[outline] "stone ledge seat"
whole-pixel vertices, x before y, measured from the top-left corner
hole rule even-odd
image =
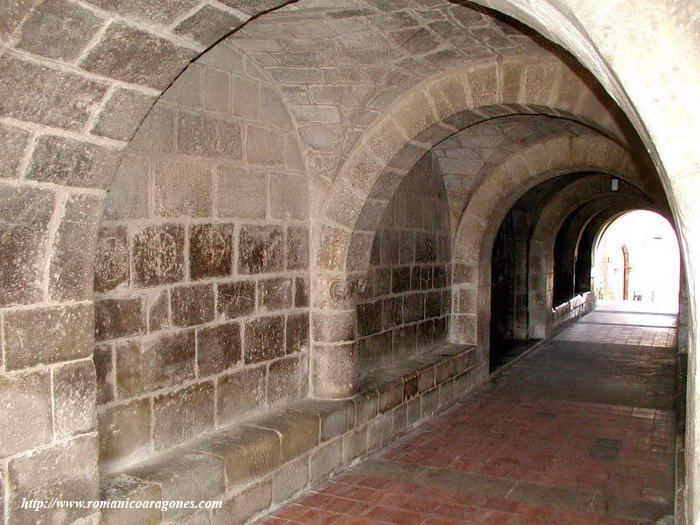
[[[486,378],[475,346],[447,344],[362,380],[360,393],[350,399],[336,400],[306,399],[210,433],[156,457],[130,467],[103,480],[102,499],[109,502],[119,500],[168,501],[179,500],[190,501],[223,500],[223,508],[205,512],[194,509],[103,509],[103,524],[194,523],[244,523],[252,516],[284,502],[300,491],[325,479],[357,459],[377,450],[399,435],[448,407]]]

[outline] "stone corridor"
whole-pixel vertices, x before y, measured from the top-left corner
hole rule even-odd
[[[479,524],[504,525],[618,525],[651,524],[673,513],[675,428],[674,398],[676,317],[673,313],[648,313],[625,310],[614,304],[604,305],[495,376],[490,383],[445,414],[425,424],[407,436],[258,522],[267,525],[300,524],[367,525],[377,523],[436,525]]]

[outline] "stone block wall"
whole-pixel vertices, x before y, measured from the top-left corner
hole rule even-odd
[[[131,142],[105,206],[105,215],[97,233],[97,257],[95,267],[95,365],[97,372],[98,424],[101,468],[105,473],[167,450],[234,421],[304,397],[307,393],[309,302],[308,184],[291,120],[281,100],[254,64],[224,43],[191,64],[158,101]]]
[[[380,368],[394,365],[423,351],[443,344],[447,338],[451,296],[450,281],[451,244],[448,202],[442,174],[434,156],[428,153],[414,166],[404,179],[385,210],[373,242],[367,280],[368,284],[363,297],[356,308],[360,376],[365,376]]]

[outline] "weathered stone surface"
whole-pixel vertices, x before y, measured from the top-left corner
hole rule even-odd
[[[308,229],[305,227],[289,227],[287,230],[287,269],[304,269],[308,268],[309,260],[309,242]]]
[[[254,311],[255,307],[256,289],[256,285],[254,281],[237,281],[237,282],[218,284],[217,305],[218,318],[233,319],[250,314]]]
[[[53,213],[54,203],[54,196],[53,192],[36,188],[8,188],[0,192],[0,250],[3,254],[0,264],[0,305],[23,304],[34,303],[42,298],[43,264],[48,236],[48,225]]]
[[[97,242],[94,269],[94,290],[98,292],[108,291],[128,283],[129,275],[129,251],[127,235],[127,228],[123,226],[106,226],[99,228],[97,235]]]
[[[164,89],[197,52],[193,50],[177,46],[168,41],[141,30],[136,29],[119,22],[113,22],[98,43],[81,62],[79,66],[88,71],[127,82],[144,85],[157,89]],[[134,56],[140,56],[141,60],[136,61],[129,59]]]
[[[258,295],[259,307],[262,312],[290,308],[292,305],[292,296],[293,290],[292,288],[293,280],[288,278],[275,278],[271,279],[262,280],[258,282]]]
[[[213,285],[209,284],[189,286],[181,286],[173,288],[170,293],[171,299],[171,307],[172,323],[176,326],[187,327],[206,323],[213,320],[215,316],[215,302]]]
[[[295,280],[295,307],[305,307],[309,306],[309,284],[308,280],[302,277],[297,277]]]
[[[209,46],[215,43],[219,39],[244,22],[244,19],[237,17],[229,12],[218,9],[208,5],[204,5],[201,9],[188,18],[184,20],[176,26],[175,31],[178,34],[190,37],[199,42],[205,46]]]
[[[342,463],[346,464],[363,455],[368,451],[368,425],[364,425],[358,429],[344,436],[343,438]]]
[[[150,453],[151,439],[151,412],[149,399],[139,399],[126,404],[112,406],[102,410],[98,416],[98,430],[100,445],[100,461],[108,464],[123,460],[135,460],[145,457]]]
[[[357,385],[357,367],[356,344],[351,343],[340,345],[314,345],[311,375],[311,382],[314,394],[319,397],[330,399],[347,397],[355,392]]]
[[[331,312],[315,311],[312,315],[312,320],[311,331],[314,341],[323,342],[329,342],[352,341],[355,337],[355,325],[356,319],[355,312],[350,311],[340,312]]]
[[[4,160],[2,166],[0,166],[0,178],[14,179],[20,176],[19,170],[30,135],[27,131],[21,129],[0,124],[0,154]]]
[[[0,375],[0,396],[3,400],[3,413],[8,423],[0,426],[0,458],[50,442],[52,435],[52,398],[50,372],[45,371],[22,374]]]
[[[293,459],[299,457],[307,451],[316,446],[319,442],[319,417],[314,414],[289,409],[282,412],[277,412],[272,414],[257,422],[258,426],[275,430],[281,435],[282,456],[284,461],[288,461]]]
[[[357,325],[358,335],[363,336],[369,335],[380,332],[382,328],[382,301],[375,301],[377,302],[360,304],[357,307]]]
[[[92,304],[76,304],[67,306],[45,307],[4,312],[5,366],[6,370],[14,370],[33,366],[90,357],[93,351],[92,332],[96,324]]]
[[[106,501],[123,501],[127,500],[140,501],[159,501],[163,500],[161,487],[154,483],[145,482],[136,478],[123,475],[119,475],[103,482],[101,489],[101,500]],[[100,524],[105,525],[120,525],[126,522],[148,525],[156,524],[162,522],[162,510],[155,508],[149,509],[103,509]]]
[[[230,217],[256,219],[262,219],[266,217],[267,201],[267,179],[264,173],[223,166],[217,169],[217,177],[218,191],[216,196],[218,215],[222,217]]]
[[[54,498],[65,500],[95,500],[99,498],[97,463],[98,453],[96,439],[92,437],[82,437],[71,441],[61,443],[26,456],[18,457],[9,461],[7,482],[9,499],[7,512],[10,523],[24,525],[40,523],[69,523],[94,513],[93,509],[45,509],[38,512],[33,509],[21,509],[23,498],[30,500],[50,500]]]
[[[214,385],[210,381],[196,384],[175,392],[161,395],[154,398],[153,403],[153,435],[154,445],[157,450],[162,450],[191,439],[205,432],[214,426]]]
[[[102,213],[102,198],[89,195],[71,195],[65,203],[63,216],[54,239],[49,271],[49,297],[55,302],[88,300],[92,297],[94,276],[93,243],[96,236],[97,225]]]
[[[312,452],[309,462],[309,475],[312,483],[328,478],[334,471],[340,467],[342,455],[342,440],[339,439],[324,445]]]
[[[221,459],[205,454],[180,450],[173,453],[162,456],[125,472],[125,474],[160,486],[163,500],[186,500],[202,501],[209,500],[212,496],[221,494],[224,490],[224,469]],[[167,520],[176,520],[191,513],[191,509],[170,509],[162,515]]]
[[[17,45],[20,48],[35,54],[71,62],[77,58],[81,52],[89,43],[101,25],[103,21],[88,10],[64,0],[48,0],[28,18],[22,28],[22,35]]]
[[[237,76],[233,76],[231,85],[232,89],[233,108],[232,108],[234,116],[250,119],[257,119],[259,112],[260,89],[258,84],[244,77]]]
[[[190,247],[190,274],[193,279],[228,275],[232,272],[233,225],[223,224],[204,224],[202,225],[193,225],[190,229],[189,237]]]
[[[117,140],[127,141],[133,136],[138,126],[156,101],[155,97],[133,90],[117,88],[112,94],[100,114],[92,131],[95,134]]]
[[[128,342],[116,347],[116,378],[119,397],[128,398],[143,392],[155,390],[163,387],[181,384],[185,381],[194,378],[195,356],[195,331],[190,330],[172,334],[162,335],[142,342]]]
[[[288,499],[303,489],[308,484],[309,478],[309,461],[308,457],[302,457],[286,464],[275,473],[273,477],[273,492],[272,496],[273,502],[281,502]]]
[[[46,135],[38,138],[31,158],[26,177],[32,180],[72,186],[106,189],[110,184],[119,162],[119,152],[113,149],[64,137]]]
[[[285,173],[274,173],[270,175],[270,198],[271,212],[273,217],[278,219],[299,220],[305,220],[309,215],[309,195],[308,180],[304,177],[297,176]]]
[[[76,73],[56,70],[43,65],[27,62],[6,54],[0,61],[0,115],[13,118],[79,131],[89,119],[92,110],[104,96],[108,87],[105,83],[86,78]]]
[[[254,363],[284,356],[286,352],[284,331],[285,329],[283,316],[275,316],[271,317],[263,317],[245,322],[245,335],[244,352],[245,364]]]
[[[96,397],[98,405],[108,403],[114,399],[114,365],[112,357],[112,350],[111,345],[96,345],[93,357],[96,373]]]
[[[55,423],[54,434],[62,438],[89,432],[95,428],[95,410],[96,382],[95,367],[92,360],[84,360],[65,365],[54,369],[53,374],[54,419]]]
[[[247,520],[252,515],[267,508],[272,502],[272,481],[268,480],[255,485],[243,491],[239,494],[225,501],[221,509],[217,509],[212,512],[213,525],[243,525]]]
[[[276,404],[287,401],[292,401],[300,398],[303,393],[302,386],[303,377],[300,359],[296,357],[290,357],[274,362],[269,365],[267,398],[270,405]]]
[[[271,128],[266,128],[255,126],[248,126],[246,132],[246,160],[252,164],[258,164],[268,166],[280,166],[284,164],[285,139],[283,134],[278,130]]]
[[[284,236],[281,228],[277,226],[263,226],[243,225],[240,230],[238,265],[239,272],[247,274],[280,271],[284,269]]]
[[[244,369],[219,378],[217,384],[217,422],[222,423],[233,421],[250,413],[259,410],[265,406],[266,378],[266,368],[262,367]]]
[[[149,332],[155,332],[171,326],[170,311],[170,298],[168,290],[164,290],[152,296],[148,296],[147,301],[148,329]]]
[[[220,431],[205,439],[195,442],[191,447],[192,449],[208,453],[223,459],[226,475],[226,486],[229,490],[234,487],[259,477],[273,470],[282,463],[282,459],[279,436],[271,430],[250,426],[240,426],[230,430]]]
[[[286,350],[288,354],[306,351],[309,347],[309,313],[292,314],[288,315],[286,322]]]
[[[95,301],[95,338],[100,341],[142,334],[146,332],[146,321],[143,306],[143,300],[139,297],[132,298],[108,298]]]
[[[204,376],[219,373],[232,367],[242,358],[240,326],[234,322],[215,326],[197,329],[197,356],[198,368],[200,376]]]
[[[141,123],[129,144],[129,150],[142,153],[170,153],[175,151],[175,119],[177,115],[173,109],[159,104],[156,104],[150,111],[146,119]]]
[[[168,160],[154,163],[154,191],[155,211],[158,216],[165,217],[178,217],[182,216],[197,217],[207,216],[211,214],[212,173],[209,167],[201,164]]]
[[[156,6],[148,0],[132,0],[127,3],[116,0],[90,0],[90,3],[105,10],[121,15],[128,18],[133,18],[162,25],[169,25],[196,6],[198,0],[173,0],[162,6]]]
[[[184,154],[203,157],[210,157],[229,160],[242,160],[241,128],[234,122],[204,116],[200,114],[193,114],[181,112],[179,115],[177,148],[179,152]]]
[[[125,154],[118,168],[115,181],[105,199],[105,205],[104,218],[110,220],[118,220],[144,217],[148,215],[149,181],[149,164],[146,158],[140,156]]]
[[[146,227],[136,232],[132,241],[133,273],[133,280],[136,285],[145,286],[151,286],[176,282],[182,280],[184,276],[184,230],[182,226],[173,224]]]

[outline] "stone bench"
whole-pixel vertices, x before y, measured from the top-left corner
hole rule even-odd
[[[133,466],[104,480],[101,499],[111,502],[123,500],[162,501],[186,500],[191,501],[222,500],[223,508],[211,510],[173,508],[163,512],[157,509],[103,509],[103,524],[195,523],[238,524],[284,503],[303,490],[331,476],[334,472],[379,449],[397,437],[455,403],[459,398],[484,382],[488,376],[488,363],[472,346],[446,345],[432,352],[364,379],[361,392],[350,399],[332,401],[308,399],[209,434],[147,461]]]

